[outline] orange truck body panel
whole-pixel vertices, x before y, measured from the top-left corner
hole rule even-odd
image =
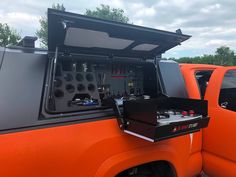
[[[1,168],[0,177],[50,177],[54,176],[61,177],[113,177],[120,172],[131,167],[154,161],[163,160],[171,163],[178,177],[192,177],[197,175],[202,169],[202,144],[203,144],[203,161],[207,171],[214,176],[221,176],[226,173],[215,170],[215,166],[207,166],[207,160],[218,160],[217,157],[209,157],[212,156],[204,150],[210,148],[218,153],[222,153],[230,159],[236,159],[236,155],[235,151],[226,152],[223,146],[217,143],[223,139],[230,146],[236,147],[236,142],[219,135],[215,136],[215,132],[223,127],[217,127],[221,124],[225,124],[225,129],[227,129],[227,122],[215,122],[214,117],[217,111],[210,107],[210,116],[213,117],[211,121],[208,129],[213,129],[211,125],[216,123],[217,130],[203,131],[166,140],[155,143],[148,142],[124,133],[119,129],[115,118],[90,122],[76,123],[69,125],[38,129],[0,135],[0,164]],[[200,95],[194,74],[195,70],[212,70],[218,68],[217,66],[205,65],[191,65],[183,64],[181,68],[186,84],[187,90],[190,97],[199,99]],[[210,85],[206,95],[211,106],[212,99],[218,99],[214,96],[218,95],[220,85]],[[222,163],[228,170],[227,175],[223,175],[229,177],[233,174],[234,163],[227,161]],[[213,140],[202,142],[202,133],[208,139]],[[222,119],[228,115],[224,114]],[[210,172],[215,171],[215,173]]]
[[[170,162],[174,167],[178,176],[195,176],[201,169],[201,163],[202,163],[200,151],[191,152],[190,140],[190,136],[187,135],[155,143],[148,142],[123,133],[118,127],[115,119],[104,120],[86,123],[82,123],[56,127],[39,129],[1,135],[0,140],[1,149],[0,154],[0,161],[1,171],[0,176],[7,177],[40,177],[42,176],[47,177],[51,176],[66,177],[72,177],[76,176],[81,177],[112,177],[121,171],[133,166],[153,161],[162,160]],[[200,143],[199,139],[195,139],[192,148],[194,149],[196,145]]]
[[[226,67],[216,70],[211,76],[218,79],[209,82],[208,88],[206,92],[205,99],[207,99],[209,103],[209,114],[212,118],[208,128],[203,131],[203,140],[204,138],[203,149],[204,169],[210,176],[219,177],[225,176],[230,177],[236,177],[236,153],[235,149],[236,145],[236,131],[235,127],[236,123],[236,118],[235,120],[236,112],[232,111],[222,108],[218,103],[222,82],[224,78],[225,73],[229,70],[236,70],[236,67]]]
[[[197,138],[203,140],[202,145],[203,169],[209,176],[216,177],[221,177],[225,176],[230,177],[236,177],[236,152],[235,154],[236,141],[233,140],[236,139],[236,130],[233,125],[236,125],[235,113],[221,107],[218,102],[222,83],[224,78],[225,73],[229,70],[236,70],[236,67],[225,67],[209,65],[183,64],[181,68],[183,75],[185,79],[187,89],[190,97],[193,98],[199,98],[200,96],[199,92],[197,91],[198,87],[194,77],[194,72],[202,70],[214,70],[207,87],[204,99],[208,100],[208,113],[211,118],[210,122],[208,127],[202,131],[202,135]]]

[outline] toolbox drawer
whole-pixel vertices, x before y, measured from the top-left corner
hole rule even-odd
[[[123,117],[125,126],[124,127],[124,132],[152,142],[179,136],[190,133],[198,131],[202,128],[207,127],[210,119],[207,114],[207,101],[203,100],[199,100],[180,98],[167,98],[162,98],[143,100],[133,100],[124,102],[124,113]],[[159,112],[165,112],[166,117],[165,118],[158,116]],[[188,113],[189,109],[193,115],[182,115],[182,110],[183,111]],[[159,121],[163,119],[165,120],[172,119],[169,121]]]

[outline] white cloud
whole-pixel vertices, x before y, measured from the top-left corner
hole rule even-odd
[[[124,9],[125,13],[129,18],[132,23],[139,25],[171,31],[181,28],[182,32],[186,34],[192,35],[192,38],[173,49],[165,53],[165,56],[172,57],[190,56],[208,54],[214,53],[215,49],[221,45],[227,45],[236,51],[236,14],[235,10],[236,2],[235,0],[226,0],[222,1],[216,0],[207,0],[203,1],[193,0],[160,0],[156,1],[146,0],[131,0],[127,1],[123,0],[90,0],[89,2],[86,0],[70,1],[62,0],[58,0],[57,3],[63,3],[67,11],[71,11],[77,13],[84,13],[88,9],[94,9],[101,4],[109,4],[111,7]],[[54,1],[42,0],[38,2],[34,0],[15,0],[14,3],[10,0],[1,0],[0,3],[1,8],[0,13],[0,23],[6,23],[20,31],[21,35],[35,35],[35,31],[39,28],[39,17],[45,15],[46,8],[51,6]]]
[[[36,16],[25,13],[19,12],[9,12],[11,13],[7,13],[5,17],[6,19],[4,20],[9,21],[15,22],[19,21],[23,21],[27,23],[30,22],[34,22],[38,20],[39,20],[39,16]]]
[[[145,18],[146,17],[151,17],[155,15],[156,13],[156,11],[154,7],[152,6],[153,7],[148,7],[146,6],[142,3],[132,3],[129,7],[128,9],[133,12],[134,12],[134,17],[139,17],[137,18],[141,17]]]
[[[143,20],[141,19],[139,19],[132,22],[137,25],[143,26]]]
[[[17,12],[11,12],[3,14],[0,14],[0,20],[2,23],[6,23],[10,25],[12,28],[17,29],[17,31],[23,36],[28,35],[30,34],[31,36],[33,32],[33,36],[36,30],[36,29],[40,28],[39,27],[39,20],[40,16],[35,15],[26,13],[24,12],[19,12],[15,11]]]
[[[217,3],[217,4],[206,6],[208,7],[201,8],[201,12],[205,13],[209,13],[214,10],[220,9],[221,5]]]
[[[218,39],[214,39],[209,41],[206,43],[206,46],[211,46],[214,45],[212,46],[226,45],[227,43],[227,41]]]

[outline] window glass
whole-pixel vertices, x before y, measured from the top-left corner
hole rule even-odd
[[[236,88],[236,70],[231,70],[227,72],[226,71],[226,75],[225,73],[224,79],[222,84],[221,89],[225,89]]]
[[[234,111],[236,111],[236,70],[230,70],[225,73],[225,75],[222,84],[219,97],[219,105],[223,108]]]
[[[206,91],[206,89],[208,85],[209,80],[213,71],[214,70],[203,70],[201,71],[196,71],[195,74],[196,79],[198,83],[199,89],[201,96],[202,100],[203,99]]]

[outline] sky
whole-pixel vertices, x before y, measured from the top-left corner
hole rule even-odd
[[[0,23],[7,23],[13,28],[17,30],[22,37],[26,35],[34,36],[37,29],[40,29],[39,19],[45,15],[47,8],[52,6],[53,3],[62,3],[67,11],[81,14],[85,13],[86,9],[94,9],[101,4],[109,5],[114,8],[120,8],[125,11],[125,15],[129,17],[130,21],[134,24],[173,32],[180,28],[184,34],[187,34],[192,36],[189,40],[174,48],[166,52],[163,56],[167,58],[173,57],[177,58],[184,57],[188,57],[201,56],[205,54],[214,54],[216,48],[225,45],[236,51],[236,1],[234,0],[185,0],[105,0],[60,0],[56,1],[46,0],[0,0]]]

